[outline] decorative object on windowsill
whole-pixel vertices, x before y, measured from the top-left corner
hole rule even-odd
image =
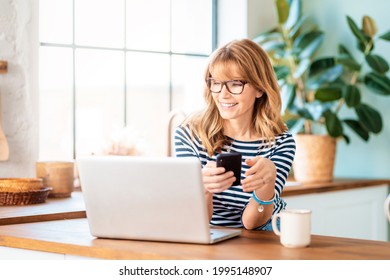
[[[93,155],[104,155],[127,156],[140,156],[144,154],[145,149],[142,140],[137,132],[134,128],[130,126],[122,127],[115,126],[114,131],[110,137],[109,141],[103,146],[101,150],[93,153]],[[82,186],[80,181],[78,169],[76,163],[74,171],[74,188],[82,190]]]
[[[316,57],[316,53],[326,36],[310,18],[301,13],[301,0],[275,0],[278,18],[278,26],[270,31],[261,34],[253,40],[261,45],[268,53],[273,63],[276,75],[280,84],[283,103],[284,120],[292,133],[296,134],[297,149],[293,168],[295,179],[302,182],[324,182],[333,180],[334,161],[336,150],[336,140],[343,138],[348,144],[350,140],[345,131],[345,126],[367,142],[371,134],[378,134],[382,129],[383,120],[380,113],[370,105],[363,102],[361,90],[365,87],[373,93],[385,96],[390,96],[390,80],[388,76],[389,66],[388,62],[374,50],[374,46],[378,40],[390,41],[390,30],[378,37],[375,20],[368,16],[364,16],[362,20],[362,28],[358,27],[352,18],[346,17],[348,25],[357,42],[357,50],[362,53],[358,61],[344,45],[339,44],[338,52],[335,56]],[[340,118],[340,109],[352,111],[354,117]],[[310,161],[311,156],[317,163],[302,163],[301,160]],[[371,94],[365,89],[364,94]],[[321,171],[321,175],[315,173]],[[327,172],[323,170],[329,168]]]
[[[0,178],[0,206],[13,205],[23,205],[36,204],[45,202],[51,189],[48,187],[44,187],[42,179],[38,178]]]
[[[143,154],[143,148],[142,144],[141,139],[138,134],[134,128],[130,126],[123,127],[125,128],[116,127],[108,142],[103,148],[101,153],[104,155],[110,155],[131,156],[138,156]]]
[[[36,164],[36,174],[37,178],[41,178],[44,187],[49,187],[52,189],[49,194],[49,197],[54,198],[66,198],[71,196],[71,194],[74,190],[74,161],[37,161]]]

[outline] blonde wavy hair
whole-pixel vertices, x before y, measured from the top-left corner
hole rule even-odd
[[[243,79],[249,83],[255,88],[264,94],[255,100],[251,130],[267,141],[271,145],[277,135],[281,134],[287,129],[282,120],[281,113],[281,100],[279,88],[272,66],[267,54],[259,45],[248,39],[235,40],[217,49],[210,57],[209,63],[205,72],[205,81],[217,71],[229,77],[229,69],[236,69]],[[221,151],[224,145],[228,145],[231,141],[224,135],[223,120],[213,99],[211,91],[205,85],[204,96],[207,105],[204,110],[190,117],[184,124],[188,124],[192,134],[196,135],[202,142],[209,156]]]

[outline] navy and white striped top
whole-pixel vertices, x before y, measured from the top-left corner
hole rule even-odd
[[[268,148],[268,142],[262,140],[252,141],[240,141],[232,139],[231,145],[226,146],[222,149],[222,153],[230,152],[238,152],[242,154],[242,162],[241,179],[245,178],[244,174],[250,167],[244,163],[246,159],[258,156],[271,159],[276,167],[277,171],[275,189],[276,195],[273,214],[278,213],[285,208],[286,204],[280,196],[283,189],[295,155],[295,141],[291,134],[286,131],[282,134],[276,137],[275,142]],[[240,186],[233,186],[221,193],[213,194],[213,214],[210,223],[214,225],[233,227],[243,227],[241,218],[244,210],[252,195],[252,193],[243,192],[241,184]],[[205,148],[196,136],[192,139],[189,127],[180,126],[176,129],[174,138],[176,157],[197,157],[200,161],[203,168],[209,161],[216,161],[217,153],[209,157]],[[269,221],[258,229],[261,229],[271,222]]]

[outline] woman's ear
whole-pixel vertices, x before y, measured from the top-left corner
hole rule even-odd
[[[264,92],[263,92],[260,90],[259,89],[256,93],[256,98],[259,98],[263,96]]]

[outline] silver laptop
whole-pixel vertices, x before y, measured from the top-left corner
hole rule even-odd
[[[152,157],[108,156],[92,156],[77,159],[81,185],[86,207],[86,211],[91,234],[96,237],[109,238],[177,242],[210,244],[236,236],[241,233],[241,229],[210,229],[202,182],[200,161],[194,158]]]

